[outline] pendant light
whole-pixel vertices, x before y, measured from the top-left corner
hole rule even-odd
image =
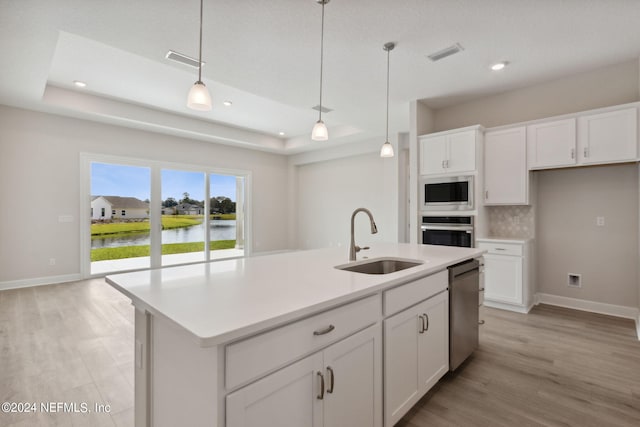
[[[211,97],[208,90],[203,82],[201,78],[202,60],[202,33],[203,11],[203,0],[200,0],[200,22],[199,47],[198,81],[196,81],[189,92],[187,102],[187,106],[192,109],[200,111],[210,111],[212,108],[212,104]]]
[[[392,145],[389,141],[389,81],[390,59],[390,51],[394,49],[395,43],[389,42],[384,44],[383,48],[387,53],[387,75],[386,98],[386,138],[385,142],[382,146],[380,153],[380,156],[384,158],[387,157],[394,157],[394,150]]]
[[[328,130],[326,126],[322,120],[322,99],[323,67],[323,49],[324,27],[324,6],[331,0],[316,0],[316,2],[322,5],[321,37],[320,69],[320,91],[319,114],[319,119],[314,126],[312,132],[311,136],[312,140],[317,141],[324,141],[328,140]]]

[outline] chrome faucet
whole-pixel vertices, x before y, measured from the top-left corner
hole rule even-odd
[[[371,233],[375,235],[378,231],[375,222],[371,213],[368,209],[364,208],[357,208],[353,213],[351,217],[351,236],[349,258],[350,261],[355,261],[357,252],[369,249],[369,247],[360,247],[355,244],[354,233],[354,221],[355,217],[358,212],[364,212],[369,216],[371,228]]]

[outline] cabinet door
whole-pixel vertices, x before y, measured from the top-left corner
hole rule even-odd
[[[576,119],[570,119],[544,123],[527,126],[527,150],[528,164],[529,168],[542,168],[575,165],[577,156],[576,149]]]
[[[511,129],[486,132],[485,137],[484,157],[485,165],[484,173],[485,179],[485,205],[500,204],[528,204],[528,171],[526,161],[526,134],[524,126]]]
[[[470,130],[447,135],[447,143],[448,155],[445,162],[446,173],[476,171],[476,130]]]
[[[420,138],[420,175],[441,174],[445,172],[445,160],[447,159],[446,138],[445,136],[424,136]]]
[[[448,369],[448,293],[444,292],[436,296],[389,318],[384,321],[385,344],[384,348],[385,410],[385,426],[391,426],[398,422],[407,412]],[[425,313],[429,320],[429,330],[425,331],[426,324]]]
[[[484,276],[485,288],[484,296],[485,300],[489,300],[513,304],[523,304],[523,295],[522,291],[523,283],[523,261],[522,257],[485,254]]]
[[[425,393],[448,371],[449,365],[449,322],[448,299],[448,292],[444,292],[420,304],[422,317],[421,322],[424,322],[424,328],[420,328],[423,332],[420,338],[418,352],[420,361],[418,374],[423,393]]]
[[[256,427],[271,426],[294,427],[321,427],[323,423],[322,400],[316,398],[320,392],[320,383],[318,373],[323,371],[322,354],[317,353],[226,396],[226,427]]]
[[[635,160],[637,156],[637,108],[628,109],[581,117],[578,121],[579,158],[582,163],[587,164],[631,160]]]
[[[324,427],[342,427],[363,426],[382,427],[382,340],[381,326],[377,324],[361,332],[331,346],[324,351],[325,376],[324,415]]]

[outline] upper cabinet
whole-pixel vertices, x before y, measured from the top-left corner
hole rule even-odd
[[[629,160],[636,160],[638,155],[637,124],[637,108],[632,108],[597,114],[578,117],[578,153],[580,164],[591,164],[613,162]]]
[[[577,156],[576,151],[576,118],[569,119],[536,124],[527,126],[527,149],[528,165],[529,169],[558,167],[575,165]]]
[[[473,129],[438,133],[437,134],[425,135],[419,137],[420,149],[420,174],[425,175],[448,174],[467,172],[471,172],[476,170],[476,146],[479,133],[478,128],[474,127]]]
[[[586,114],[573,118],[543,122],[527,126],[527,153],[529,169],[540,169],[621,162],[638,160],[637,120],[638,110],[634,107],[595,114]]]
[[[527,168],[526,155],[526,131],[524,126],[510,129],[487,131],[484,138],[484,183],[485,187],[484,198],[484,205],[517,205],[529,203],[528,192],[529,185],[528,180],[529,173]]]

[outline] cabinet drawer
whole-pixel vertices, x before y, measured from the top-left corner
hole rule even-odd
[[[364,299],[357,301],[281,327],[245,340],[228,345],[225,350],[225,384],[227,389],[231,389],[283,366],[287,363],[345,337],[376,322],[380,316],[380,295],[375,295]]]
[[[489,254],[521,256],[523,255],[523,245],[515,243],[483,242],[478,242],[478,248],[487,250]]]
[[[397,287],[385,292],[383,297],[384,305],[384,315],[389,316],[447,289],[448,285],[448,269]]]

